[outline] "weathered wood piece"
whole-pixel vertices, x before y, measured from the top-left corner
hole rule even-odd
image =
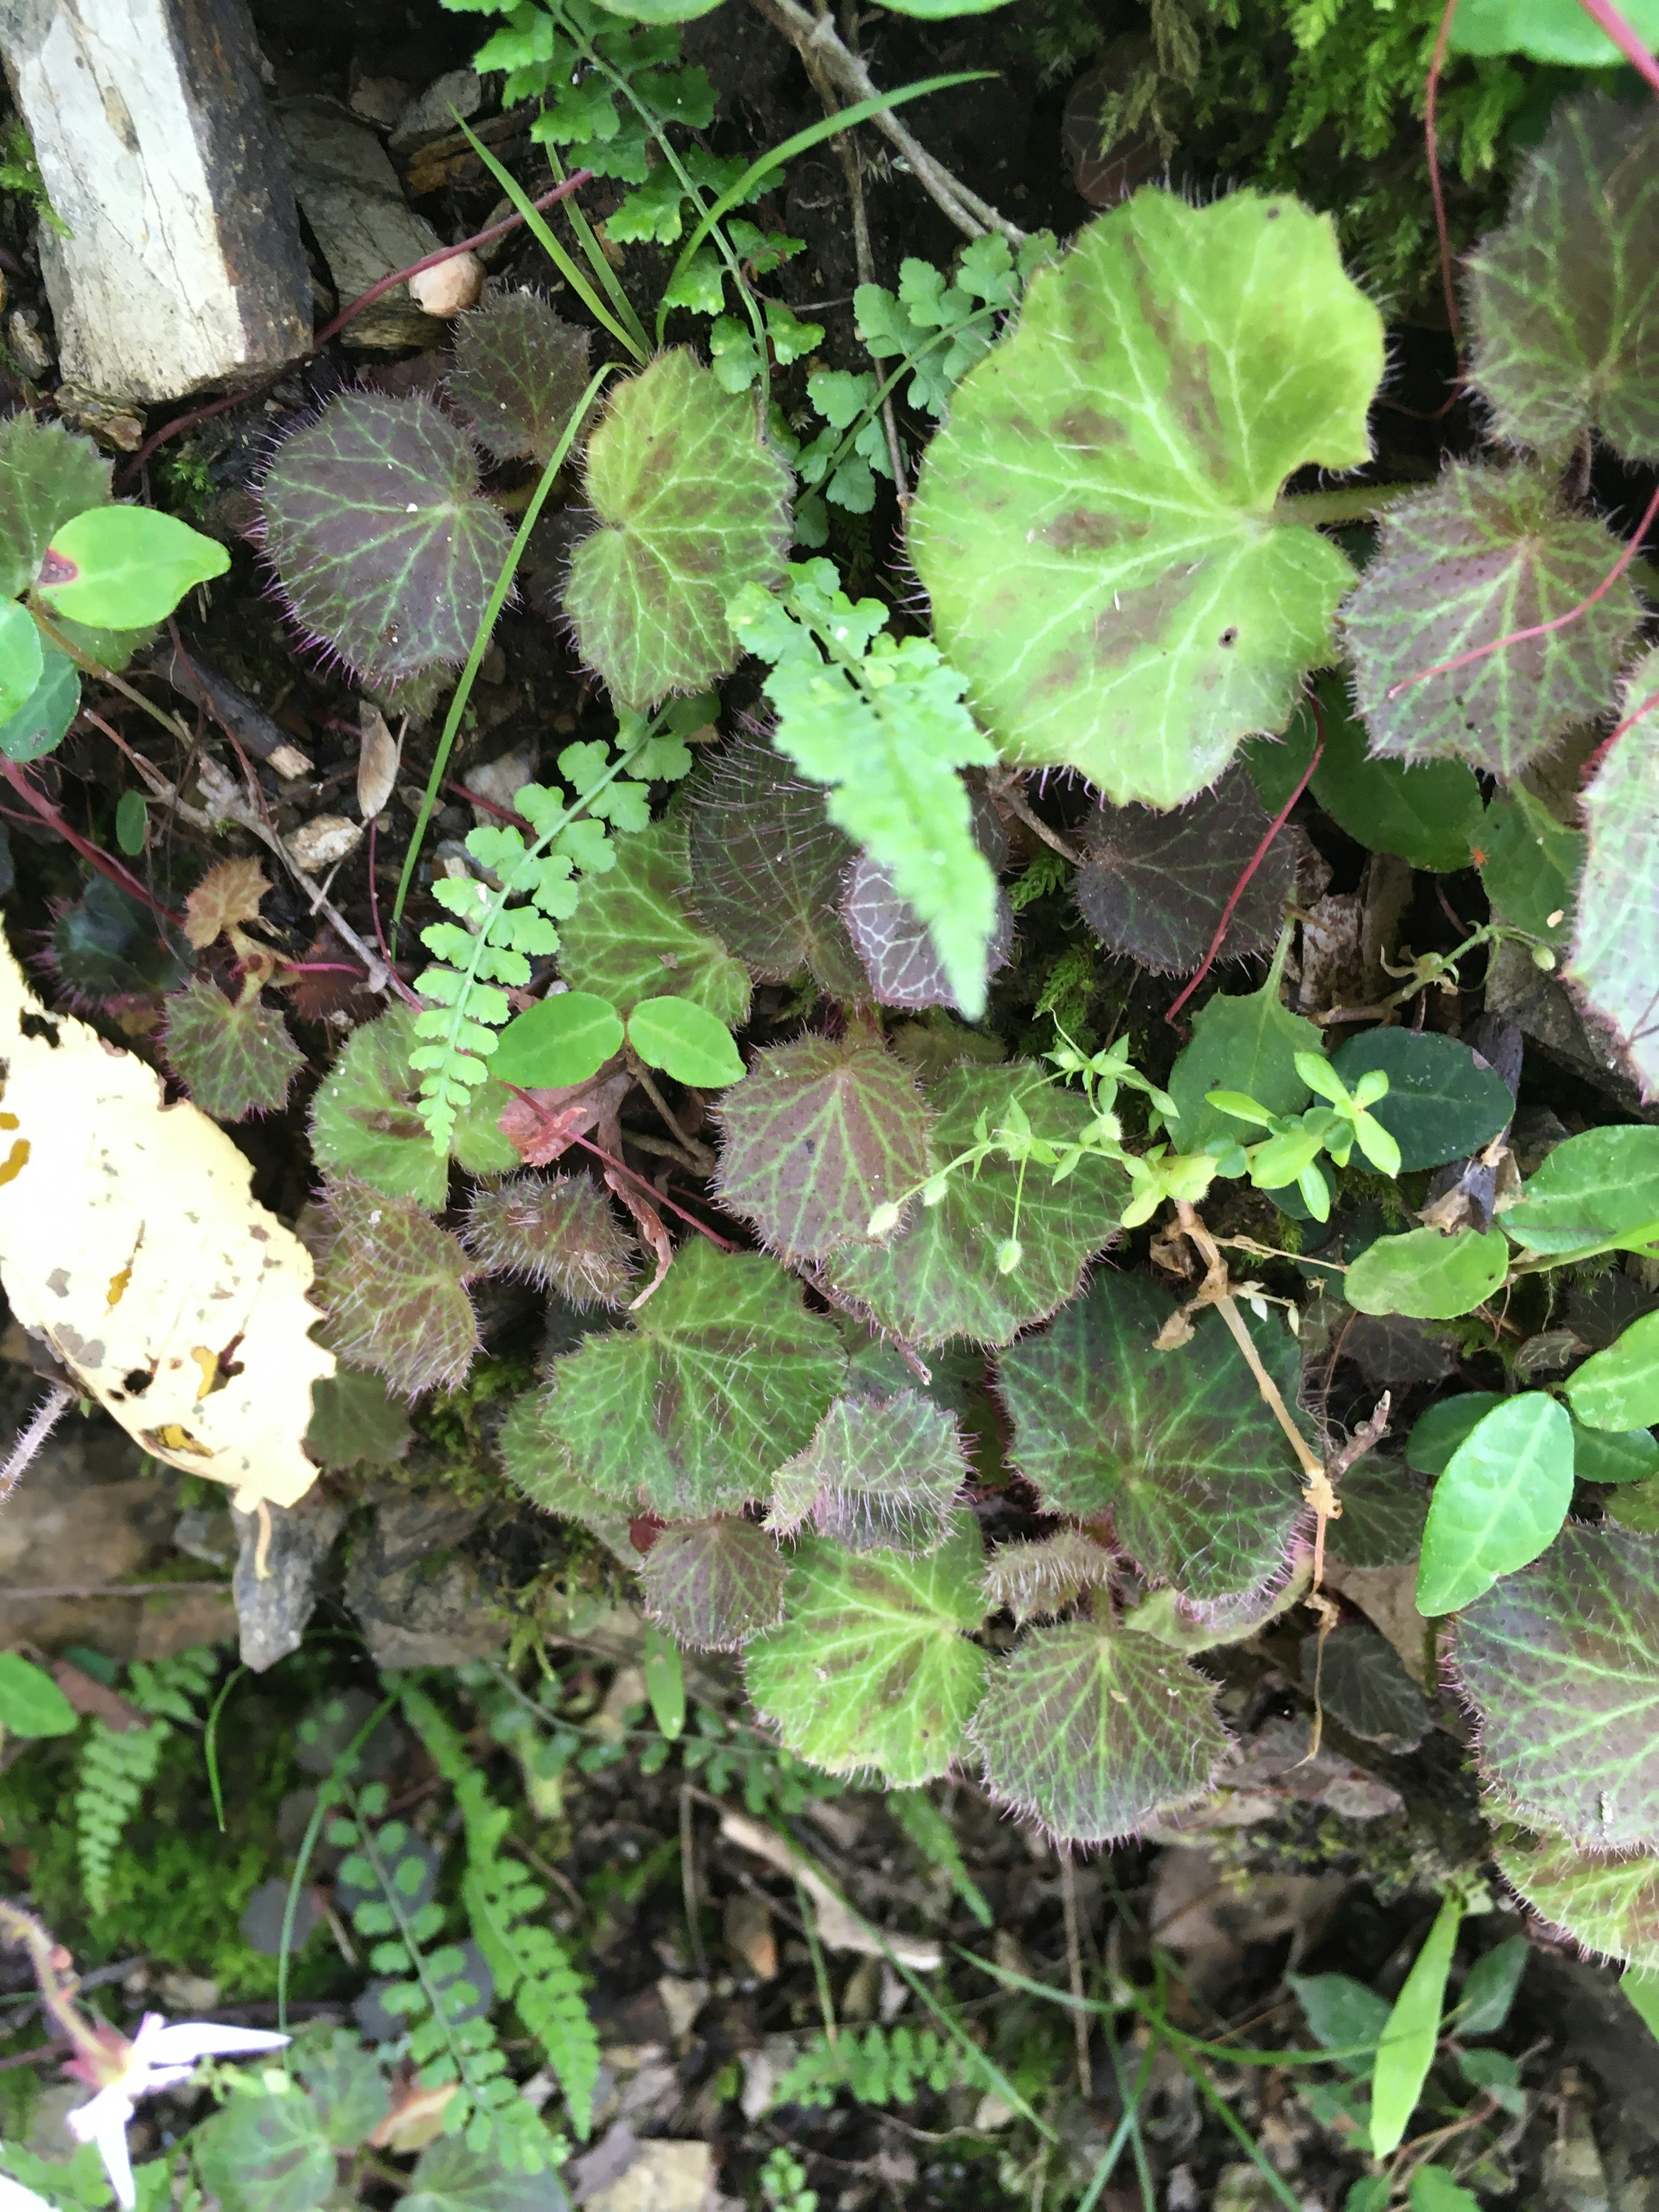
[[[70,234],[41,224],[40,254],[65,380],[118,398],[149,404],[274,371],[311,343],[311,290],[290,185],[261,94],[258,52],[246,0],[0,0],[0,51],[17,105],[30,132],[51,204]]]

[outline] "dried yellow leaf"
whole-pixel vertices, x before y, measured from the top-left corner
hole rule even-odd
[[[240,1509],[295,1504],[316,1478],[301,1445],[311,1419],[313,1382],[336,1371],[336,1358],[309,1334],[321,1315],[307,1298],[313,1262],[295,1236],[250,1197],[251,1164],[216,1123],[187,1102],[167,1106],[155,1072],[76,1019],[46,1012],[31,993],[9,946],[0,939],[0,1144],[11,1140],[0,1171],[0,1277],[16,1319],[45,1339],[82,1387],[155,1457],[229,1486]]]
[[[210,946],[220,935],[239,925],[258,919],[261,901],[270,887],[257,858],[232,858],[216,864],[188,896],[185,910],[185,933],[191,945],[199,950]]]

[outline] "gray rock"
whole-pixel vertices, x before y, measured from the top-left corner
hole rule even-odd
[[[444,74],[408,102],[398,118],[389,142],[394,152],[410,154],[452,134],[456,129],[455,115],[469,120],[483,104],[482,80],[474,70],[464,67]]]
[[[271,1535],[263,1578],[256,1571],[260,1530],[258,1516],[233,1512],[240,1545],[232,1588],[239,1622],[241,1660],[251,1670],[261,1673],[298,1647],[314,1606],[319,1574],[344,1520],[344,1509],[315,1488],[291,1509],[270,1509]]]
[[[440,1500],[409,1500],[381,1510],[375,1533],[355,1551],[347,1574],[344,1596],[363,1631],[371,1656],[379,1667],[454,1666],[490,1655],[506,1639],[507,1624],[489,1616],[484,1588],[472,1564],[441,1545],[452,1541],[477,1517],[476,1509]]]
[[[277,118],[294,175],[295,195],[325,259],[343,307],[386,276],[438,251],[443,242],[431,225],[405,205],[391,160],[376,134],[326,97],[300,97],[282,104]],[[400,286],[347,325],[342,342],[362,350],[430,345],[443,326],[422,313]]]

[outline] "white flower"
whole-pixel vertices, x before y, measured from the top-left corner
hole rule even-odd
[[[120,2205],[131,2212],[137,2197],[125,2130],[143,2096],[183,2083],[202,2057],[270,2051],[284,2046],[290,2039],[285,2035],[207,2022],[167,2023],[160,2014],[146,2014],[132,2042],[111,2038],[109,2065],[98,2068],[101,2085],[91,2100],[66,2115],[66,2125],[81,2142],[95,2143]],[[20,2212],[39,2202],[26,2192],[15,2209]],[[0,2212],[14,2212],[5,2198],[0,2197]],[[73,2070],[81,2071],[86,2061],[72,2062]]]
[[[52,2207],[35,2192],[4,2174],[0,2174],[0,2212],[52,2212]]]

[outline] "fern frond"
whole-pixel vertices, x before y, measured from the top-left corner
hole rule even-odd
[[[981,2079],[963,2051],[930,2029],[915,2030],[902,2025],[890,2030],[873,2024],[860,2035],[842,2029],[834,2045],[822,2033],[808,2041],[774,2089],[770,2106],[828,2106],[841,2090],[848,2090],[858,2104],[881,2106],[913,2102],[922,2087],[939,2093]]]
[[[213,1648],[204,1645],[155,1662],[132,1662],[125,1688],[128,1700],[154,1718],[149,1729],[118,1731],[101,1720],[91,1721],[81,1752],[74,1802],[77,1852],[87,1911],[94,1918],[108,1909],[115,1856],[126,1826],[139,1810],[144,1790],[155,1778],[163,1750],[177,1723],[194,1724],[218,1670],[221,1655]]]

